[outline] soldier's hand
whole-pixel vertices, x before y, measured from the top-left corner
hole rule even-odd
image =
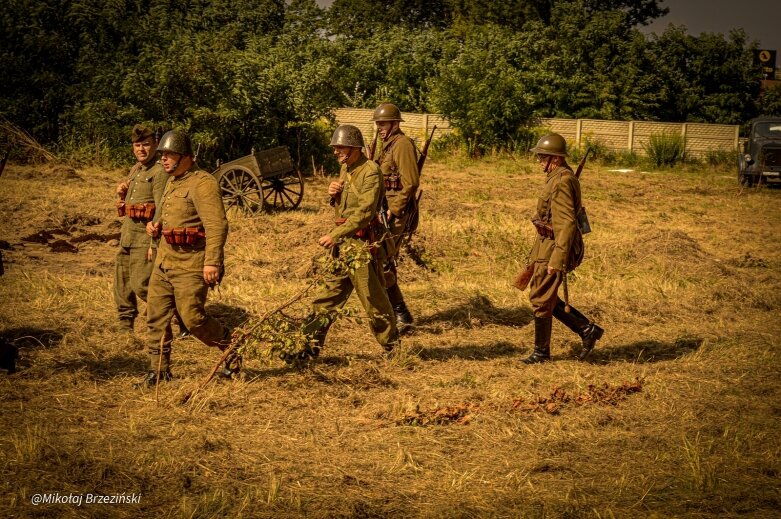
[[[217,284],[219,280],[219,267],[213,266],[205,265],[203,269],[203,276],[204,280],[208,285],[212,286]]]
[[[336,244],[332,237],[329,235],[325,235],[320,238],[318,243],[323,247],[328,249],[332,249]]]
[[[549,275],[553,275],[554,273],[559,271],[559,269],[557,269],[549,265],[548,264],[547,270],[547,274]]]
[[[153,261],[154,253],[154,249],[151,247],[149,247],[146,255],[147,262],[151,262]]]
[[[125,180],[117,185],[116,192],[120,197],[124,197],[127,192],[129,188],[129,185]]]
[[[329,184],[328,191],[329,196],[334,197],[341,193],[343,191],[344,183],[343,181],[334,181]]]
[[[146,233],[150,236],[154,238],[158,236],[160,230],[161,224],[160,222],[148,222],[146,226]]]

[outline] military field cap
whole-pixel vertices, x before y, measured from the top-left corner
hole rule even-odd
[[[144,125],[140,124],[136,124],[133,128],[131,134],[131,141],[135,143],[136,142],[143,140],[149,137],[154,136],[154,131],[150,128]]]
[[[185,132],[176,130],[172,130],[165,133],[162,137],[157,151],[164,152],[171,152],[183,155],[193,156],[191,141]]]
[[[364,147],[364,141],[360,129],[353,125],[344,124],[337,127],[333,134],[330,144],[330,146],[341,146],[361,148]]]
[[[549,155],[567,157],[566,141],[559,133],[552,133],[544,136],[539,140],[536,146],[530,149],[531,152],[540,155]]]
[[[399,108],[395,105],[391,103],[381,103],[374,111],[372,119],[373,122],[384,121],[399,121],[403,122]]]

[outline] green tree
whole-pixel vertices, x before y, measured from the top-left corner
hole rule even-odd
[[[761,94],[759,110],[759,115],[776,116],[781,116],[781,84],[766,88]]]
[[[431,98],[434,108],[451,120],[465,140],[471,154],[478,155],[491,149],[508,147],[528,123],[532,114],[534,100],[527,85],[528,78],[524,71],[525,49],[514,40],[512,31],[498,27],[485,26],[474,29],[458,48],[451,50],[451,55],[446,55],[440,63],[437,76],[430,81],[432,87]]]
[[[648,54],[656,76],[660,84],[660,106],[656,112],[658,118],[664,120],[739,124],[756,114],[759,89],[760,72],[752,58],[752,46],[747,44],[745,32],[741,30],[732,30],[728,36],[704,33],[697,37],[686,34],[683,26],[671,26],[649,44]]]

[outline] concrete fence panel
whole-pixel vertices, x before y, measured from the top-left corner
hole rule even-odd
[[[685,138],[687,155],[695,157],[703,157],[710,151],[726,150],[731,151],[737,150],[739,145],[739,125],[731,125],[695,123],[679,123],[644,121],[622,121],[583,119],[544,118],[540,120],[540,125],[562,135],[571,148],[584,146],[588,142],[599,143],[614,151],[627,151],[645,155],[645,150],[652,136],[666,133],[679,134]],[[438,114],[422,114],[402,112],[401,129],[421,146],[433,127],[438,126],[434,138],[449,134],[453,129],[448,120]],[[353,124],[360,128],[366,140],[370,140],[375,131],[372,120],[373,109],[339,108],[334,110],[334,115],[338,124]]]

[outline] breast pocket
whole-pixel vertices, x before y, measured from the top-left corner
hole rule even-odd
[[[183,219],[194,214],[194,206],[189,195],[189,190],[177,190],[170,194],[166,202],[166,212],[173,217],[179,217],[176,219]]]

